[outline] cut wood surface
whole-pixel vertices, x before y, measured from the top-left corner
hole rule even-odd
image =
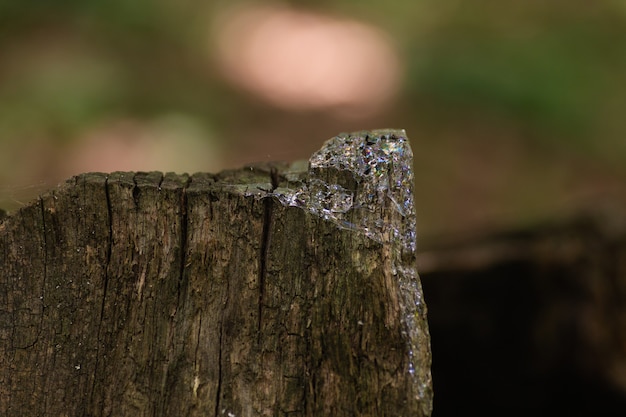
[[[421,287],[415,266],[415,219],[412,190],[411,149],[403,131],[378,131],[339,135],[329,141],[305,163],[258,165],[216,174],[94,173],[80,175],[0,221],[0,416],[426,416],[431,414],[430,342]]]

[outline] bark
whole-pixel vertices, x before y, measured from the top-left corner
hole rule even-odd
[[[402,130],[341,135],[331,140],[305,164],[264,164],[218,174],[98,173],[81,174],[0,222],[0,414],[4,416],[344,416],[429,416],[431,411],[430,343],[420,283],[415,268],[414,222],[410,148]]]

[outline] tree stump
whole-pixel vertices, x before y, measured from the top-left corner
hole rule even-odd
[[[217,174],[95,173],[81,174],[0,222],[0,415],[12,416],[429,416],[432,404],[430,344],[424,303],[416,265],[411,148],[403,130],[342,134],[330,140],[305,163],[256,165]]]

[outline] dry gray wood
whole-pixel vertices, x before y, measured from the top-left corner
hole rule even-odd
[[[81,174],[0,222],[0,416],[427,416],[431,414],[430,343],[419,279],[416,273],[410,148],[403,131],[376,131],[336,136],[306,164],[265,164],[216,174],[98,173]]]

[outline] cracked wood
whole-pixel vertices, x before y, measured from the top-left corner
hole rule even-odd
[[[284,207],[271,193],[279,187],[290,187],[283,173],[294,169],[286,164],[265,164],[216,174],[183,175],[152,173],[83,174],[0,222],[0,416],[21,416],[27,409],[31,415],[103,416],[120,415],[147,416],[255,416],[430,415],[430,394],[424,397],[411,371],[431,366],[424,314],[416,318],[425,346],[418,352],[410,352],[386,245],[327,221],[297,207]]]

